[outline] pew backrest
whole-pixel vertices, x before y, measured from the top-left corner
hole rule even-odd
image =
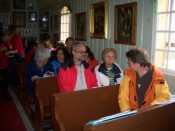
[[[50,103],[50,96],[53,94],[58,92],[58,88],[57,84],[56,77],[47,77],[45,78],[40,78],[35,80],[34,82],[34,86],[36,95],[35,106],[36,116],[38,121],[41,122],[44,118],[46,116],[50,114],[51,114]]]
[[[51,99],[52,117],[54,128],[57,131],[82,131],[83,129],[83,125],[87,122],[91,120],[94,120],[104,116],[109,115],[120,112],[118,102],[118,89],[119,89],[118,85],[112,85],[114,86],[95,88],[86,90],[76,91],[68,93],[61,93],[52,95]]]
[[[175,102],[174,102],[163,105],[161,105],[150,107],[143,109],[137,113],[135,115],[124,118],[119,119],[104,123],[93,126],[85,125],[84,127],[84,131],[117,131],[115,130],[124,131],[157,131],[155,130],[164,131],[171,131],[175,130],[174,122],[175,120],[175,111],[174,106],[175,108]]]

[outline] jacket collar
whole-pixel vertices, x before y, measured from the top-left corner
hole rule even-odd
[[[102,63],[99,67],[98,71],[106,75],[108,74],[106,74],[107,68],[105,64],[106,63]],[[116,74],[121,73],[120,69],[114,64],[112,66],[112,67],[115,74],[118,73]]]

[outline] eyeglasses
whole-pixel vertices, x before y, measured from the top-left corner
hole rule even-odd
[[[79,52],[75,50],[73,50],[73,51],[82,55],[85,55],[87,53],[82,51],[80,52]]]

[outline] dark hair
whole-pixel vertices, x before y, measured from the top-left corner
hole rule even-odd
[[[90,60],[94,60],[94,58],[95,60],[94,55],[90,48],[86,45],[85,48],[86,46],[86,53],[88,53],[88,58],[89,56]]]
[[[69,37],[65,39],[67,40],[64,42],[69,42],[67,41],[72,40],[74,43],[74,41],[73,37]]]
[[[68,61],[68,60],[70,57],[70,55],[65,47],[60,47],[55,50],[51,51],[51,56],[50,61],[58,59],[57,58],[57,53],[60,49],[63,53],[64,57],[64,61]]]
[[[127,52],[126,53],[126,57],[132,61],[134,63],[138,63],[142,66],[145,67],[146,66],[150,66],[150,62],[148,61],[149,57],[148,59],[148,55],[147,51],[143,50],[144,49],[134,48],[136,49],[132,49]]]

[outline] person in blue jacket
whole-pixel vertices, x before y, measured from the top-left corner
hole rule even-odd
[[[24,82],[25,86],[26,87],[30,97],[33,98],[35,97],[35,94],[33,86],[33,81],[38,78],[53,76],[54,76],[53,70],[52,66],[48,63],[48,59],[50,58],[50,50],[46,48],[38,48],[36,51],[34,58],[34,61],[32,62],[26,67],[25,74]]]
[[[52,57],[54,58],[51,58],[50,63],[52,65],[54,72],[55,76],[57,76],[58,72],[58,70],[62,65],[66,60],[67,62],[68,57],[69,59],[69,54],[66,48],[64,47],[60,47],[58,48],[54,51],[53,52],[53,56]]]

